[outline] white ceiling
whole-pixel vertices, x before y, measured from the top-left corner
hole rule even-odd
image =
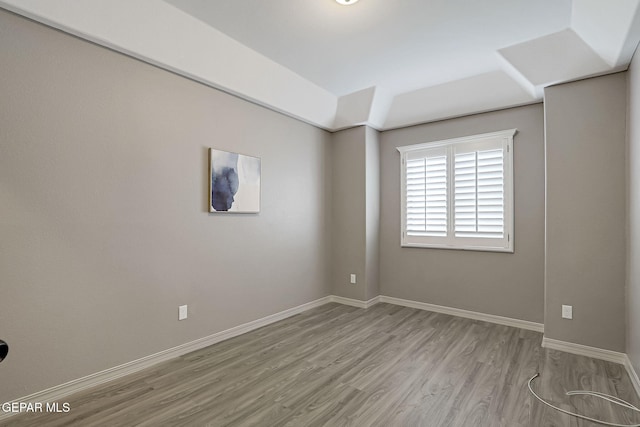
[[[565,29],[571,24],[571,0],[393,0],[364,0],[349,6],[341,6],[333,0],[247,0],[241,1],[165,0],[175,6],[336,95],[340,96],[373,86],[379,86],[395,93],[401,93],[501,69],[496,53],[498,49]]]
[[[0,6],[120,51],[326,129],[334,130],[361,124],[386,129],[541,101],[543,87],[553,84],[626,69],[640,38],[639,0],[362,0],[350,6],[340,6],[333,0],[235,0],[9,0],[0,0]]]

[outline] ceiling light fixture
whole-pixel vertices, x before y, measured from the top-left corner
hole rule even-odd
[[[359,0],[336,0],[336,2],[342,5],[350,5],[355,3]]]

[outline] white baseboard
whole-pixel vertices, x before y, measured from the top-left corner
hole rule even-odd
[[[203,348],[273,323],[322,305],[332,302],[332,295],[273,314],[187,343],[102,371],[14,400],[14,402],[52,402],[59,401],[72,394],[122,377],[139,371],[165,361]],[[16,414],[11,412],[3,412],[0,407],[0,421]]]
[[[380,296],[377,296],[367,301],[358,300],[334,295],[330,295],[331,302],[333,302],[365,309],[370,307],[380,302]]]
[[[510,318],[455,308],[408,300],[386,296],[380,296],[379,302],[388,303],[419,309],[441,313],[466,318],[514,327],[540,332],[544,332],[544,325],[539,323],[517,319]]]
[[[629,359],[628,355],[625,355],[625,361],[624,365],[632,383],[635,390],[638,396],[640,396],[640,379],[632,364],[630,359]]]
[[[557,340],[545,337],[543,337],[542,343],[542,347],[561,351],[607,361],[620,364],[625,365],[628,358],[626,354],[609,350],[573,343]]]

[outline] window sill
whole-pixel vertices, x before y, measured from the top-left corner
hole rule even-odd
[[[400,247],[409,248],[438,249],[455,250],[469,251],[490,252],[514,253],[514,248],[494,247],[481,247],[467,246],[463,247],[446,245],[429,245],[414,243],[402,243]]]

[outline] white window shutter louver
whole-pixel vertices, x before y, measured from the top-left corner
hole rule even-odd
[[[504,238],[504,170],[503,149],[492,150],[468,152],[455,155],[455,236],[462,237]]]
[[[406,230],[409,235],[418,236],[447,236],[447,156],[435,156],[408,160],[406,167],[406,195],[407,225]]]

